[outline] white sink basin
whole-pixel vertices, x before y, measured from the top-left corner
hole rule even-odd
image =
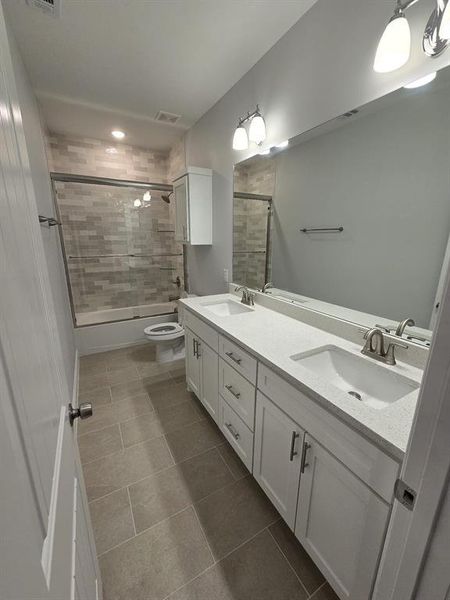
[[[307,352],[289,357],[303,367],[311,371],[325,381],[346,392],[356,400],[376,409],[382,409],[400,399],[418,388],[418,383],[365,359],[335,346],[329,345]]]
[[[231,300],[217,300],[217,301],[208,303],[204,303],[202,306],[218,316],[228,316],[240,314],[248,312],[252,312],[253,309],[239,302]]]

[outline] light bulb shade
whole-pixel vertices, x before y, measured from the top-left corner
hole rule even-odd
[[[411,42],[411,36],[409,24],[404,14],[400,12],[393,17],[388,24],[379,42],[373,66],[374,71],[380,73],[387,73],[398,69],[408,62],[410,56]]]
[[[151,193],[148,191],[146,191],[143,196],[143,201],[146,202],[150,202],[151,200]]]
[[[135,199],[133,204],[135,208],[139,208],[142,204],[141,200],[139,199]]]
[[[436,78],[437,74],[436,72],[433,72],[425,76],[415,80],[408,84],[403,87],[406,89],[414,89],[425,85],[431,82]]]
[[[252,119],[250,124],[249,133],[249,137],[250,141],[259,144],[265,140],[266,136],[266,128],[264,119],[261,115],[257,114]]]
[[[439,29],[439,37],[444,40],[450,40],[450,1],[448,1],[442,15],[441,23]]]
[[[248,138],[246,129],[242,126],[238,126],[235,131],[233,139],[233,150],[244,150],[248,149]]]

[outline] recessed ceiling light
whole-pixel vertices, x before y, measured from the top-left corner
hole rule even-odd
[[[412,82],[404,86],[404,88],[409,89],[414,89],[420,87],[429,83],[433,81],[436,77],[436,72],[433,72]]]
[[[289,140],[285,140],[275,146],[280,149],[287,147],[289,144]]]
[[[122,139],[125,137],[125,133],[123,131],[119,130],[113,130],[111,133],[113,137],[114,137],[117,139]]]

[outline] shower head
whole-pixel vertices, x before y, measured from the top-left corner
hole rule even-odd
[[[170,204],[170,196],[174,193],[172,192],[168,193],[170,194],[165,195],[161,195],[161,199],[168,204]]]

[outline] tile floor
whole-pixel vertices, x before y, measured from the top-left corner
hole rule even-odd
[[[323,600],[338,600],[334,593],[223,437],[209,416],[194,396],[186,391],[184,363],[163,367],[155,363],[153,349],[149,344],[83,357],[80,362],[80,400],[93,402],[94,416],[78,425],[78,440],[103,582],[105,600]]]

